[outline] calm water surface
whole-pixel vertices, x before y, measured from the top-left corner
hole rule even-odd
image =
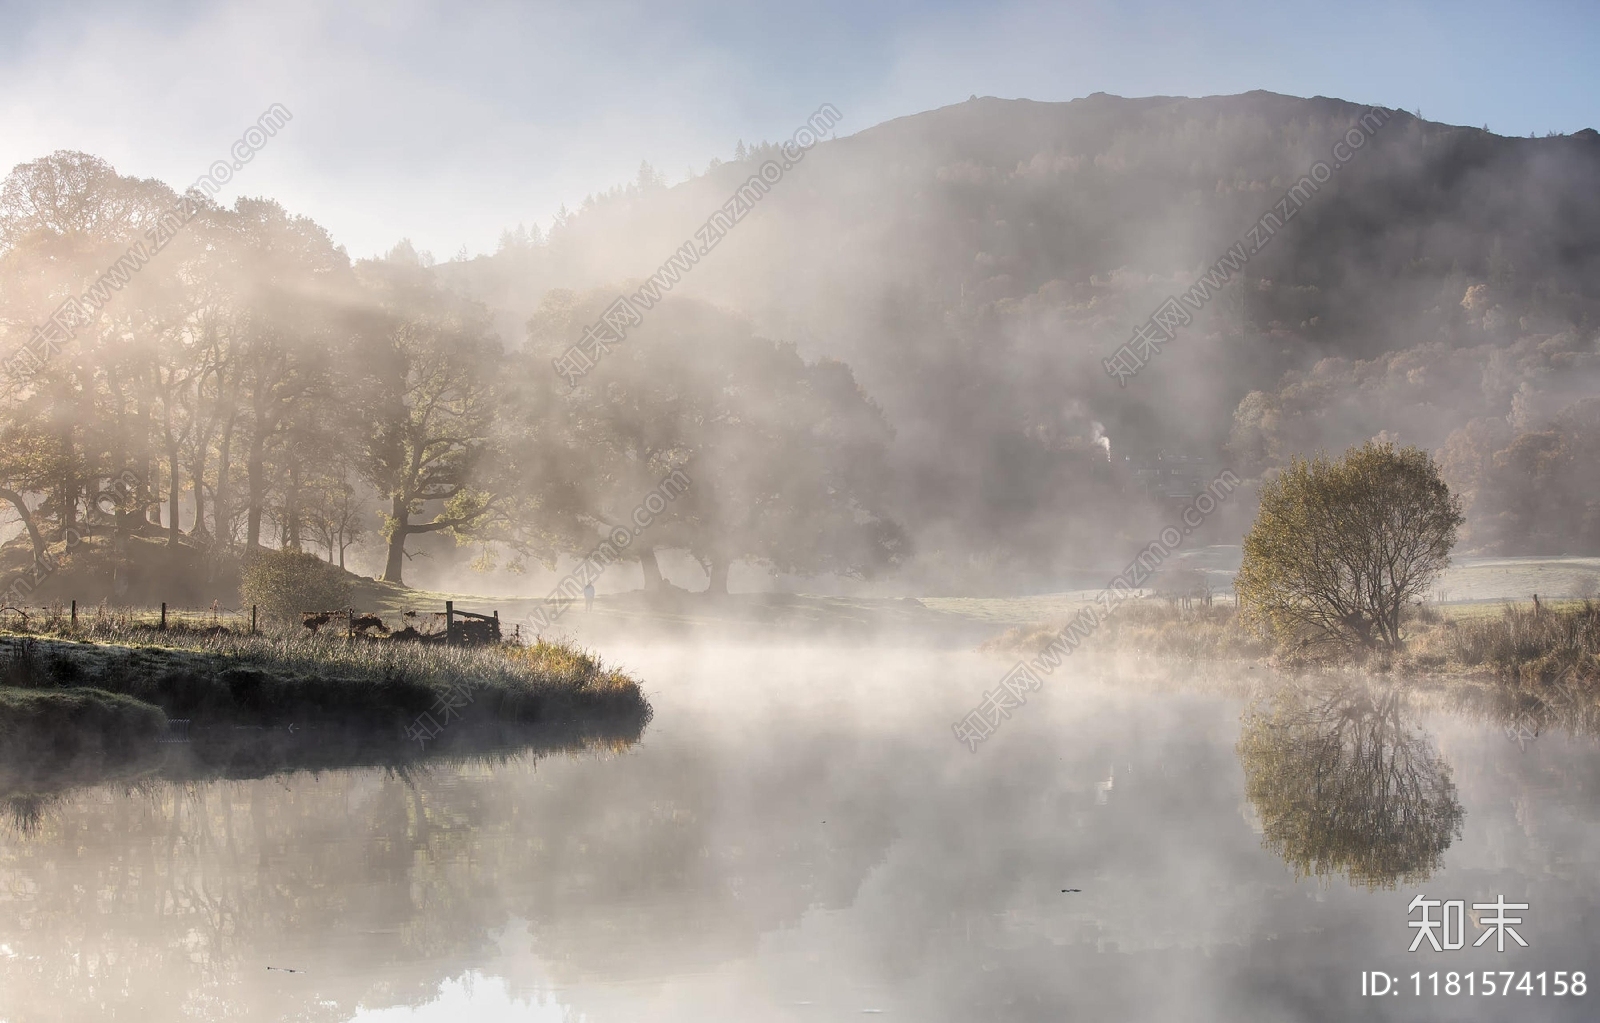
[[[973,754],[950,731],[1004,671],[994,660],[928,651],[662,647],[609,651],[644,679],[657,714],[640,744],[624,750],[435,764],[401,773],[370,769],[233,781],[83,787],[49,806],[30,831],[0,822],[0,1020],[826,1020],[878,1015],[909,1020],[1597,1020],[1599,996],[1445,994],[1449,972],[1546,973],[1581,971],[1600,983],[1600,746],[1546,729],[1515,742],[1501,720],[1412,705],[1345,686],[1280,695],[1055,677]],[[1466,902],[1464,949],[1409,952],[1416,894]],[[1500,899],[1529,905],[1517,930],[1528,947],[1472,947],[1488,914],[1471,906]],[[1400,994],[1363,998],[1363,971],[1394,975]]]

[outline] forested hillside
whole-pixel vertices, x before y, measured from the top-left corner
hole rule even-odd
[[[163,183],[127,178],[93,156],[62,152],[13,169],[0,192],[0,323],[8,356],[0,402],[0,493],[23,527],[16,542],[41,552],[76,530],[158,537],[205,552],[305,546],[336,560],[364,546],[396,582],[418,548],[490,568],[584,553],[661,479],[681,470],[695,482],[634,557],[669,548],[693,555],[716,588],[737,561],[785,572],[872,575],[891,569],[943,588],[1060,581],[1072,570],[1111,564],[1159,530],[1168,511],[1139,476],[1159,454],[1258,476],[1295,454],[1384,434],[1437,449],[1469,502],[1468,539],[1486,551],[1600,550],[1600,511],[1591,472],[1600,272],[1600,134],[1513,139],[1337,101],[1255,94],[1198,99],[1092,97],[1064,104],[977,99],[820,143],[759,189],[748,182],[781,148],[761,143],[670,188],[653,171],[560,215],[551,231],[509,230],[497,254],[437,264],[402,242],[384,259],[352,261],[324,229],[265,198],[198,206],[168,233],[179,197]],[[565,381],[555,365],[615,297],[643,287],[664,297],[586,379]],[[1138,374],[1117,380],[1106,363],[1164,305],[1184,319]],[[66,300],[100,289],[105,307],[41,354],[38,334]],[[126,265],[129,246],[160,235],[160,250]],[[708,217],[735,209],[707,247]]]
[[[1257,93],[1201,99],[1091,97],[1064,104],[982,99],[889,122],[815,148],[674,286],[750,314],[762,331],[847,362],[894,426],[897,503],[921,547],[1022,559],[1144,524],[1125,515],[1121,487],[1090,464],[1104,435],[1117,461],[1173,450],[1263,468],[1263,453],[1227,447],[1266,395],[1330,358],[1356,362],[1422,348],[1443,365],[1490,360],[1505,381],[1452,381],[1472,393],[1452,393],[1436,369],[1427,396],[1379,411],[1353,434],[1338,417],[1300,417],[1292,445],[1273,447],[1272,457],[1388,431],[1434,445],[1476,416],[1508,414],[1510,398],[1489,402],[1488,394],[1549,373],[1528,351],[1593,352],[1600,284],[1600,134],[1514,139],[1387,110],[1359,147],[1334,150],[1369,109],[1345,102]],[[441,272],[521,320],[548,286],[600,286],[647,279],[776,149],[755,147],[743,159],[668,189],[644,171],[638,184],[593,198],[537,242],[510,236],[497,256],[441,266]],[[1167,300],[1210,276],[1192,321],[1122,388],[1102,364]],[[1303,181],[1319,160],[1331,167],[1327,180],[1308,189]],[[1572,400],[1594,392],[1587,382],[1566,381]],[[1216,262],[1243,244],[1247,259]]]

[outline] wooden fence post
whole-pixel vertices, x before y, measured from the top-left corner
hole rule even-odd
[[[159,630],[165,631],[167,627],[167,604],[164,600],[161,605]]]
[[[252,635],[256,634],[257,628],[257,605],[253,604],[251,605],[250,634]]]
[[[452,638],[454,614],[453,600],[447,600],[445,613],[446,615],[446,630],[445,645],[448,646],[452,644]]]
[[[77,625],[77,603],[74,598],[71,602],[71,611],[70,624],[72,629],[76,631]]]

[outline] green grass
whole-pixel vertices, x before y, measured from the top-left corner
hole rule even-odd
[[[1600,558],[1559,556],[1533,556],[1529,557],[1457,557],[1433,588],[1435,597],[1446,603],[1469,602],[1530,601],[1533,594],[1540,594],[1542,599],[1594,597],[1600,589]]]

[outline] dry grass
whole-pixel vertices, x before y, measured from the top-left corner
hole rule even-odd
[[[1196,661],[1255,660],[1270,658],[1277,666],[1347,666],[1403,675],[1453,675],[1485,677],[1501,685],[1582,690],[1600,698],[1600,602],[1566,600],[1557,604],[1504,604],[1493,614],[1476,605],[1464,614],[1459,607],[1416,606],[1408,615],[1406,647],[1397,655],[1325,645],[1276,650],[1273,644],[1241,625],[1230,605],[1197,606],[1187,610],[1162,603],[1140,602],[1124,606],[1082,644],[1086,652],[1160,657]],[[1058,635],[1064,622],[1015,627],[984,645],[987,650],[1006,653],[1038,654]]]
[[[1403,667],[1489,670],[1501,681],[1532,687],[1575,686],[1586,689],[1600,689],[1600,604],[1587,600],[1559,605],[1505,605],[1498,615],[1440,618],[1426,622],[1415,632],[1401,661]]]
[[[1118,609],[1105,624],[1083,642],[1082,649],[1091,654],[1133,654],[1199,661],[1257,659],[1272,654],[1272,646],[1240,624],[1231,605],[1197,603],[1188,608],[1162,601],[1149,600],[1132,602]],[[1056,639],[1066,624],[1066,620],[1014,627],[983,645],[982,650],[1004,653],[1038,654]]]
[[[469,694],[461,716],[530,723],[562,716],[593,714],[648,717],[648,707],[634,679],[603,664],[597,656],[565,643],[463,648],[400,642],[348,641],[342,636],[317,636],[298,628],[250,634],[229,629],[177,627],[162,632],[129,616],[104,613],[81,616],[76,629],[62,615],[36,617],[25,631],[14,625],[0,634],[14,652],[26,649],[29,668],[19,677],[14,669],[9,684],[34,688],[89,687],[132,697],[164,709],[170,716],[270,724],[316,719],[387,726],[429,711],[445,693]]]

